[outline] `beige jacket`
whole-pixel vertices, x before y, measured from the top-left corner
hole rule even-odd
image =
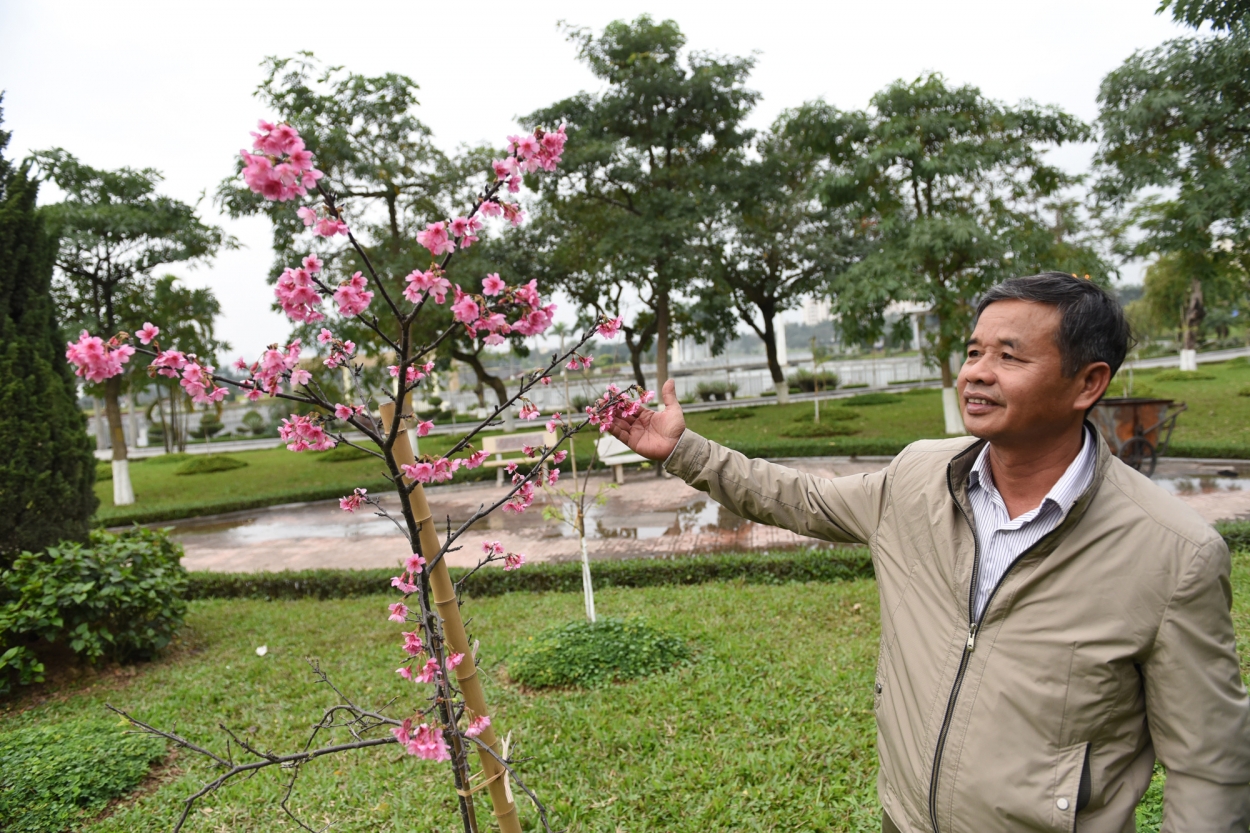
[[[866,543],[872,550],[880,597],[881,641],[875,685],[880,802],[903,833],[986,833],[990,831],[1072,831],[1110,833],[1135,830],[1135,806],[1148,787],[1156,754],[1168,770],[1163,830],[1173,833],[1244,832],[1250,827],[1250,710],[1233,641],[1229,552],[1219,535],[1193,511],[1111,455],[1101,440],[1094,481],[1061,524],[1009,567],[977,624],[969,622],[976,543],[965,485],[982,442],[965,439],[915,442],[878,473],[827,480],[744,456],[687,431],[666,463],[667,469],[743,517],[829,541]]]

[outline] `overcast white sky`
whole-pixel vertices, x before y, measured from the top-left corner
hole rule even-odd
[[[257,118],[269,115],[253,97],[263,57],[311,50],[324,60],[363,73],[401,72],[421,85],[421,116],[444,148],[485,141],[498,145],[524,113],[596,85],[557,26],[559,20],[592,27],[645,13],[679,22],[691,48],[731,54],[759,53],[751,85],[764,96],[751,122],[764,127],[782,110],[820,96],[843,108],[864,107],[872,94],[891,81],[935,69],[957,83],[973,83],[994,98],[1013,103],[1025,98],[1062,107],[1087,121],[1095,117],[1098,81],[1131,53],[1184,33],[1168,16],[1154,15],[1158,0],[1051,0],[1045,4],[981,0],[877,0],[873,3],[721,0],[717,2],[496,2],[301,2],[294,4],[216,2],[73,2],[0,0],[0,89],[5,90],[5,127],[14,133],[9,155],[18,158],[30,151],[60,145],[95,167],[152,166],[166,174],[165,193],[193,202],[229,173]],[[224,226],[247,247],[194,270],[175,270],[193,284],[211,286],[223,305],[218,334],[248,357],[288,332],[284,319],[268,309],[273,295],[264,278],[271,258],[268,223],[260,219],[239,222],[220,217],[206,198],[203,216]],[[1081,171],[1089,158],[1089,148],[1066,151],[1056,157],[1067,168]]]

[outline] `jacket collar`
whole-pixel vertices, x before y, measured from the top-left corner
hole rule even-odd
[[[1089,485],[1077,499],[1061,524],[1034,546],[1044,554],[1054,549],[1062,538],[1081,520],[1109,469],[1113,455],[1101,433],[1087,420],[1084,427],[1095,436],[1096,446],[1094,474]],[[968,495],[968,482],[969,476],[981,451],[988,442],[982,439],[978,439],[953,456],[947,467],[948,490],[952,497],[961,507],[971,524],[975,524],[972,507]]]

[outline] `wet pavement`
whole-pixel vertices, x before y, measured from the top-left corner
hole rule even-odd
[[[230,572],[320,568],[368,568],[395,566],[409,550],[394,522],[362,509],[353,514],[342,512],[335,501],[317,501],[170,523],[172,534],[185,548],[184,564],[188,569]],[[743,520],[675,478],[637,471],[627,473],[625,485],[607,490],[605,502],[588,510],[588,551],[592,560],[736,550],[781,549],[809,544],[812,540],[783,530]],[[529,511],[519,516],[497,512],[477,523],[459,539],[462,549],[447,556],[451,566],[476,565],[484,541],[500,541],[509,551],[525,553],[529,561],[560,561],[578,558],[578,538],[570,525],[543,514],[545,504],[558,512],[560,501],[554,496],[539,496]],[[1209,520],[1250,519],[1250,464],[1243,462],[1162,459],[1154,480]],[[498,501],[506,492],[491,483],[428,488],[427,495],[441,528],[450,520],[453,530],[482,505]],[[880,470],[888,458],[806,458],[782,461],[795,468],[825,478]],[[402,523],[396,494],[382,495],[382,506]],[[610,477],[594,477],[588,489],[591,497],[610,484]]]

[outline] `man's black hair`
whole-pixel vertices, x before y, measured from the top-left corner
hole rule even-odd
[[[1008,300],[1032,301],[1057,307],[1061,315],[1061,322],[1056,337],[1065,376],[1074,377],[1083,367],[1096,362],[1107,362],[1113,377],[1124,361],[1132,338],[1130,325],[1118,301],[1091,281],[1060,272],[1046,272],[1038,275],[1012,278],[991,288],[981,299],[976,310],[976,318],[993,302]]]

